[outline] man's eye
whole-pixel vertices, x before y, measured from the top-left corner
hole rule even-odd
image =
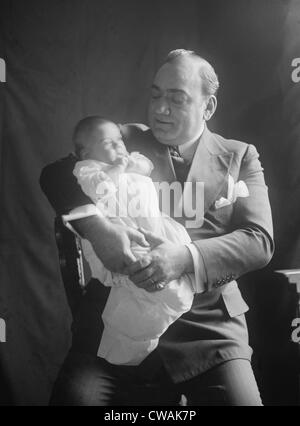
[[[174,104],[178,105],[182,105],[188,102],[188,98],[185,94],[179,93],[176,93],[172,94],[171,100]]]
[[[155,90],[153,90],[152,92],[151,90],[151,95],[152,99],[157,99],[161,97],[161,93],[159,91]]]

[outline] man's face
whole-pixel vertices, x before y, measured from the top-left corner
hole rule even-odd
[[[196,138],[200,133],[204,123],[203,115],[206,108],[207,99],[202,93],[202,83],[199,74],[199,64],[192,58],[181,58],[172,63],[167,63],[162,66],[157,73],[151,89],[151,97],[148,112],[148,119],[151,130],[158,141],[163,144],[176,146],[184,144]]]

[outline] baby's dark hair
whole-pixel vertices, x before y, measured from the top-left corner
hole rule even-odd
[[[89,139],[92,133],[98,125],[102,125],[108,123],[113,123],[112,121],[101,116],[94,115],[96,116],[90,116],[85,118],[78,122],[78,123],[75,127],[73,134],[73,142],[76,156],[79,158],[82,158],[82,154],[84,150],[87,146]]]

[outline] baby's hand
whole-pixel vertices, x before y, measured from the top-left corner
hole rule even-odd
[[[135,162],[134,158],[130,157],[128,157],[128,163],[127,167],[128,171],[134,171],[136,167],[136,160]]]
[[[123,156],[118,158],[117,159],[115,162],[116,167],[117,166],[121,166],[122,168],[126,169],[129,163],[129,157],[127,156]]]
[[[150,176],[154,167],[151,161],[142,155],[138,153],[134,153],[129,157],[129,162],[127,168],[127,172],[130,173],[135,173],[140,174],[144,176]]]

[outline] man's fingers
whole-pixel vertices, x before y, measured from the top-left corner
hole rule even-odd
[[[144,282],[152,279],[154,284],[156,282],[154,278],[152,278],[154,276],[155,270],[153,266],[151,265],[150,264],[147,268],[133,275],[130,275],[130,279],[137,285],[139,285]]]
[[[128,251],[124,254],[124,264],[126,265],[126,269],[129,265],[135,264],[133,263],[136,263],[136,259],[132,252],[130,250]]]
[[[162,244],[166,241],[163,238],[157,235],[152,232],[148,231],[143,228],[139,228],[140,232],[142,232],[143,233],[145,238],[151,246],[151,248],[154,248],[161,244]]]
[[[128,264],[129,266],[125,269],[124,273],[129,276],[133,276],[137,273],[143,270],[149,266],[151,264],[152,260],[150,257],[146,256],[133,263],[132,262]]]
[[[138,231],[133,229],[129,229],[128,232],[128,236],[130,240],[135,242],[141,246],[144,247],[149,247],[149,243],[146,241],[145,237],[142,233]]]
[[[156,279],[155,277],[155,273],[152,277],[144,281],[139,283],[138,286],[140,288],[144,288],[147,292],[152,293],[156,292],[161,291],[165,288],[166,285],[165,282],[162,281],[164,280]],[[159,286],[160,283],[164,283],[161,285],[163,286]]]

